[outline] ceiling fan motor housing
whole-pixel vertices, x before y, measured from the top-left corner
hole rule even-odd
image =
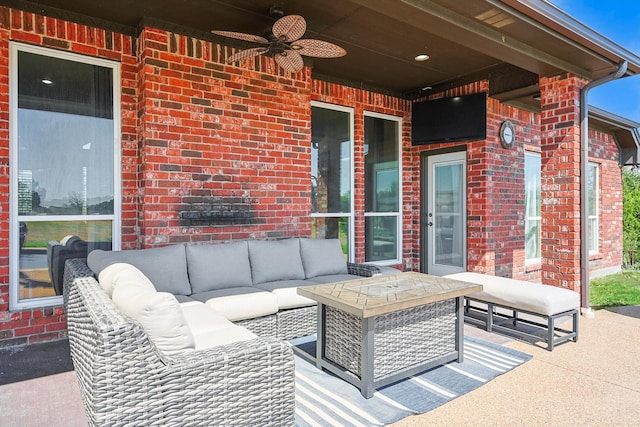
[[[284,52],[292,48],[284,42],[273,34],[273,33],[270,27],[268,30],[266,30],[263,36],[269,41],[269,50],[267,54],[272,56]]]
[[[269,15],[275,20],[276,20],[283,17],[284,15],[284,11],[282,7],[278,5],[275,5],[270,7],[269,11]]]

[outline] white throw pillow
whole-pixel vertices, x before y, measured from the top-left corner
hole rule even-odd
[[[126,279],[138,281],[140,285],[155,291],[155,288],[151,281],[138,269],[133,265],[125,263],[115,263],[108,266],[101,271],[98,277],[98,281],[105,292],[111,299],[113,293],[114,283],[118,280],[122,281]]]
[[[195,349],[195,342],[178,302],[172,294],[164,292],[157,292],[144,286],[139,286],[129,280],[116,284],[113,290],[112,299],[121,312],[139,322],[159,350],[169,355],[183,351]]]

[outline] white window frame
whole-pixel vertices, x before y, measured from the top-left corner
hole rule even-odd
[[[396,258],[382,261],[366,262],[369,264],[379,265],[383,266],[388,265],[397,265],[402,263],[403,233],[403,218],[402,214],[403,206],[403,184],[402,180],[403,174],[402,149],[402,127],[403,121],[401,117],[380,113],[365,111],[363,117],[371,117],[397,122],[397,132],[398,150],[397,154],[398,164],[398,211],[394,213],[390,212],[364,212],[365,218],[378,216],[393,217],[397,217],[397,245]],[[367,239],[366,234],[363,238]]]
[[[71,220],[97,220],[96,215],[18,216],[18,209],[18,93],[18,52],[27,52],[39,55],[104,67],[112,69],[113,87],[114,162],[114,215],[100,215],[99,220],[112,220],[112,250],[120,250],[121,240],[121,128],[121,78],[120,63],[113,61],[85,56],[83,55],[15,42],[10,42],[9,49],[9,88],[10,122],[9,127],[10,149],[10,221],[9,252],[9,310],[19,310],[37,307],[61,305],[63,301],[62,296],[41,297],[20,301],[19,296],[19,228],[17,224],[21,219],[31,222],[40,221]]]
[[[525,258],[525,265],[534,265],[539,264],[543,261],[541,257],[536,257],[538,258]],[[525,225],[528,220],[533,220],[538,221],[539,225],[542,226],[542,216],[535,216],[529,217],[528,213],[525,208]],[[525,151],[525,162],[526,160],[526,156],[531,156],[536,157],[541,160],[541,154],[537,152],[531,151]],[[541,240],[541,227],[538,227],[538,235],[537,239],[539,243]],[[527,183],[526,175],[525,171],[525,199],[526,201],[527,194],[526,181]],[[525,229],[525,238],[526,236],[526,227]],[[540,172],[540,179],[541,177],[541,170]],[[526,251],[524,256],[526,257]]]
[[[325,109],[344,112],[349,114],[350,129],[349,134],[351,145],[349,156],[349,160],[351,176],[350,185],[350,203],[349,212],[321,213],[311,213],[311,218],[348,218],[348,256],[349,262],[355,262],[354,244],[355,240],[354,231],[354,206],[355,188],[354,184],[355,178],[354,145],[355,147],[354,134],[354,108],[328,103],[317,101],[311,101],[311,107],[323,108]]]
[[[594,189],[588,188],[588,192],[594,190],[596,194],[595,197],[595,213],[588,211],[588,222],[596,221],[589,235],[589,239],[588,243],[589,247],[589,254],[595,254],[599,252],[599,222],[600,200],[600,188],[599,184],[600,178],[600,164],[593,162],[588,162],[588,168],[595,171]]]

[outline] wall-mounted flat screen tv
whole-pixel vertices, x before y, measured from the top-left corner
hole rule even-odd
[[[477,94],[437,99],[427,101],[415,102],[412,106],[412,145],[420,145],[443,142],[474,140],[481,140],[486,139],[486,92]]]

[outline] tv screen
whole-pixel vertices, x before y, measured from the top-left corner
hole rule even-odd
[[[427,101],[415,102],[412,107],[412,145],[421,145],[442,142],[473,140],[481,140],[486,139],[486,93],[477,94],[446,98],[440,98]]]

